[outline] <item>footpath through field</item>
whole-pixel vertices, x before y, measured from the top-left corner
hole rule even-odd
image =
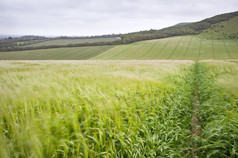
[[[193,104],[194,104],[193,107],[194,113],[192,117],[191,132],[192,137],[196,138],[195,139],[199,137],[202,131],[201,130],[200,121],[199,123],[198,117],[199,113],[198,115],[198,111],[200,104],[199,99],[198,88],[199,84],[198,86],[198,72],[199,66],[197,62],[196,61],[194,68],[194,96],[193,101],[194,99]],[[196,149],[197,151],[197,147],[196,142],[193,146],[192,157],[198,157],[197,154]],[[191,142],[194,143],[194,141]]]
[[[219,89],[216,81],[220,74],[226,74],[229,78],[238,77],[237,69],[229,69],[215,66],[207,62],[163,61],[91,61],[67,63],[66,61],[60,62],[19,62],[13,61],[0,65],[0,107],[0,157],[82,157],[94,157],[98,158],[105,157],[139,157],[143,158],[150,157],[197,157],[201,158],[206,157],[217,158],[230,157],[238,158],[238,95],[230,95]],[[231,67],[237,66],[235,61]]]
[[[191,144],[191,157],[238,157],[238,145],[237,147],[238,139],[238,127],[237,118],[238,114],[237,107],[237,98],[234,96],[229,96],[225,93],[222,93],[219,89],[214,83],[216,76],[211,74],[209,67],[205,63],[196,62],[194,65],[194,99],[193,112],[191,124]],[[233,117],[229,116],[232,115]]]

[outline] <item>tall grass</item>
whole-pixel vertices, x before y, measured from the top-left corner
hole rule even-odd
[[[202,137],[198,140],[199,144],[199,153],[200,157],[237,157],[238,155],[238,107],[237,109],[238,101],[238,97],[233,95],[229,95],[226,93],[220,90],[221,89],[214,84],[215,80],[218,76],[214,74],[212,67],[209,67],[203,64],[199,63],[198,79],[199,91],[199,98],[201,104],[199,110],[200,120],[202,128]]]
[[[0,73],[1,89],[0,102],[1,106],[0,119],[0,151],[1,157],[157,157],[181,157],[187,154],[190,149],[190,124],[193,89],[191,75],[187,64],[159,63],[144,62],[144,63],[96,63],[90,63],[79,64],[17,63],[13,63],[1,68]]]
[[[194,152],[200,157],[237,157],[238,125],[237,95],[230,95],[217,86],[215,78],[219,78],[219,73],[215,73],[215,68],[207,64],[199,63],[193,65],[189,62],[147,61],[95,61],[75,62],[3,62],[0,66],[0,104],[1,108],[0,115],[0,157],[192,157]],[[197,137],[191,136],[192,117],[196,112],[203,132]],[[195,90],[198,90],[200,105],[195,112],[193,102]],[[193,86],[196,80],[197,87]]]

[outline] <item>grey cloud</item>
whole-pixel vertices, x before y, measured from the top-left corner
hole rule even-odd
[[[110,33],[119,33],[149,29],[157,29],[178,23],[178,22],[203,20],[201,19],[218,14],[237,10],[238,2],[234,0],[219,1],[215,0],[202,0],[198,1],[184,0],[168,0],[164,1],[160,0],[138,0],[136,1],[126,0],[47,0],[22,0],[1,0],[0,5],[0,34],[35,34],[78,35],[86,35]]]

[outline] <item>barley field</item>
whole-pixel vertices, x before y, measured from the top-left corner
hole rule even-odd
[[[92,61],[0,61],[0,103],[1,107],[0,116],[0,157],[105,157],[190,157],[194,156],[205,157],[236,157],[238,153],[238,119],[237,103],[238,99],[237,91],[229,92],[230,86],[222,81],[232,77],[235,84],[236,80],[238,65],[236,60],[228,61],[207,61],[197,62],[185,60],[167,60],[159,61],[155,60],[113,61]],[[191,132],[193,124],[192,117],[196,115],[202,130],[199,134]],[[200,103],[200,106],[194,109],[195,92],[197,92]]]

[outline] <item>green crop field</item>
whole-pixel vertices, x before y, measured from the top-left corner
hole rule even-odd
[[[238,83],[237,85],[238,79],[238,61],[236,60],[230,60],[230,61],[223,62],[225,61],[209,61],[205,62],[210,68],[210,72],[215,76],[216,80],[215,79],[216,86],[220,87],[222,91],[229,93],[231,95],[233,95],[238,96]]]
[[[108,45],[100,46],[69,47],[69,44],[75,44],[97,42],[105,42],[117,40],[119,38],[69,39],[61,39],[57,38],[53,40],[39,36],[25,36],[18,38],[9,38],[0,42],[0,68],[0,158],[82,158],[234,158],[238,158],[238,12],[233,12],[216,16],[193,23],[184,23],[160,30],[143,31],[125,34],[120,34],[121,41],[112,42]],[[53,48],[53,45],[61,45],[61,48]],[[36,50],[12,51],[25,49],[38,49]]]
[[[65,60],[69,59],[80,60],[90,59],[97,60],[149,60],[163,59],[182,60],[192,60],[215,59],[238,59],[238,39],[228,40],[210,40],[203,38],[200,36],[179,36],[177,37],[173,37],[161,39],[143,41],[125,45],[111,46],[96,46],[84,47],[62,48],[47,49],[26,51],[6,52],[0,52],[0,60],[6,60],[4,59],[15,60],[49,60],[53,59],[58,60]]]
[[[202,38],[199,36],[180,36],[178,37],[174,37],[155,40],[151,40],[138,42],[126,45],[117,46],[99,55],[92,58],[92,59],[117,60],[127,60],[134,59],[143,60],[166,59],[196,60],[207,59],[238,59],[238,39],[230,40],[209,40]]]
[[[238,65],[237,60],[217,61],[208,61],[197,62],[185,60],[159,61],[155,60],[113,61],[97,61],[89,60],[87,61],[0,61],[0,68],[0,130],[0,157],[120,157],[238,157],[238,151],[238,87],[234,86],[238,78]],[[199,125],[194,124],[194,118],[198,119]],[[226,83],[227,78],[232,85]]]
[[[104,52],[109,49],[113,47],[114,46],[91,46],[89,47],[80,47],[64,48],[44,49],[35,50],[21,51],[20,51],[0,52],[0,60],[85,60],[100,54],[100,53]]]
[[[34,47],[43,46],[56,45],[60,45],[75,44],[86,43],[101,42],[105,42],[119,40],[118,38],[114,37],[109,37],[111,38],[107,37],[109,38],[94,38],[78,39],[55,39],[42,42],[34,44],[28,45],[25,47]]]

